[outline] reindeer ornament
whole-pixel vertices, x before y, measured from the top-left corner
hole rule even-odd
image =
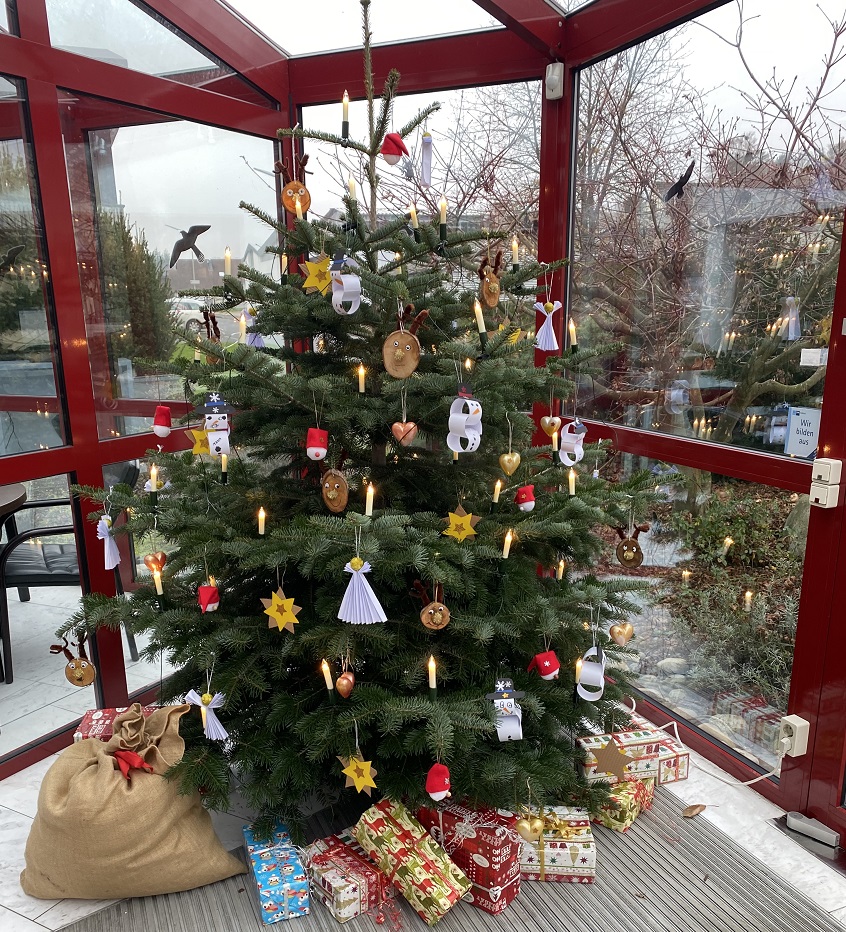
[[[50,646],[50,654],[56,654],[63,653],[68,661],[65,668],[65,677],[71,685],[82,687],[90,686],[96,678],[96,669],[91,661],[87,657],[84,645],[85,638],[83,635],[78,642],[78,656],[74,656],[69,648],[69,644],[66,638],[62,638],[63,643]]]
[[[631,568],[637,568],[643,563],[644,555],[638,540],[639,534],[650,529],[650,523],[645,523],[640,525],[633,525],[627,530],[621,527],[614,528],[621,540],[616,549],[616,557],[622,565]]]
[[[503,257],[502,250],[498,250],[492,267],[489,257],[484,258],[479,268],[478,273],[481,282],[480,293],[483,303],[489,308],[495,308],[499,301],[501,292],[499,278],[502,271],[502,265]]]
[[[450,611],[443,601],[443,587],[440,583],[436,584],[434,592],[435,596],[434,600],[430,600],[428,590],[420,580],[415,580],[414,589],[411,594],[420,599],[424,606],[420,613],[420,620],[425,627],[431,630],[441,630],[450,622]]]
[[[428,316],[428,310],[421,310],[406,329],[405,325],[411,318],[414,313],[414,304],[408,304],[403,311],[398,314],[399,329],[389,333],[383,345],[383,361],[386,371],[396,379],[405,379],[412,375],[419,365],[421,354],[421,346],[416,334],[418,329]]]

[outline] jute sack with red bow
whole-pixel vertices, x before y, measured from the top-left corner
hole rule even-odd
[[[107,742],[86,739],[64,750],[46,774],[39,793],[38,810],[27,841],[21,885],[26,894],[43,899],[117,899],[184,891],[245,872],[245,866],[222,848],[199,795],[180,795],[178,781],[167,780],[164,774],[184,756],[185,744],[179,733],[179,719],[190,707],[186,705],[160,708],[145,718],[138,703],[115,719],[113,737]]]

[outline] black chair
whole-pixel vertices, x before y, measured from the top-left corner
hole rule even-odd
[[[31,540],[75,534],[73,525],[30,529],[22,532],[17,531],[16,515],[24,510],[69,505],[69,500],[38,500],[25,503],[2,521],[2,529],[5,533],[6,543],[0,545],[0,642],[3,646],[0,661],[0,675],[8,685],[13,682],[10,620],[7,596],[7,589],[17,588],[19,600],[24,602],[30,601],[30,587],[80,586],[80,574],[75,543],[44,543],[38,546],[21,546]],[[138,661],[139,655],[132,631],[125,631],[132,661]],[[123,588],[117,566],[115,573],[117,593],[123,595]]]

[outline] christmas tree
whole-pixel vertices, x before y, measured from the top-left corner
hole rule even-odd
[[[534,319],[535,286],[563,263],[497,266],[499,233],[449,232],[438,215],[428,223],[414,212],[382,223],[377,220],[379,152],[390,156],[399,144],[388,132],[400,75],[392,71],[380,99],[373,94],[367,0],[362,0],[368,125],[366,142],[296,129],[279,131],[284,144],[312,138],[359,153],[368,183],[368,217],[348,192],[341,222],[308,219],[308,192],[291,150],[281,199],[296,221],[289,227],[243,204],[280,233],[281,281],[243,267],[219,289],[219,310],[249,301],[256,311],[248,346],[202,340],[200,358],[174,363],[211,429],[193,422],[194,452],[151,455],[167,484],[154,496],[113,488],[106,504],[114,510],[132,508],[126,529],[141,536],[154,530],[170,542],[154,586],[145,584],[127,600],[88,595],[70,630],[127,624],[150,635],[149,657],[162,651],[178,670],[165,685],[163,698],[223,694],[189,724],[189,751],[176,770],[186,788],[200,788],[212,806],[225,806],[232,767],[241,777],[249,800],[267,817],[298,824],[301,800],[316,795],[329,799],[345,784],[416,802],[424,800],[427,772],[438,762],[450,769],[453,797],[509,808],[528,802],[596,801],[604,790],[579,783],[574,737],[594,725],[607,725],[626,684],[624,670],[613,661],[627,652],[606,637],[607,625],[630,616],[632,580],[599,582],[589,568],[603,544],[592,529],[603,524],[626,526],[645,508],[647,475],[613,486],[591,476],[596,458],[591,452],[567,474],[585,439],[574,427],[547,422],[553,443],[532,447],[532,404],[560,404],[573,389],[566,370],[591,364],[586,353],[551,356],[543,369],[533,366],[534,343],[517,328],[520,305]],[[582,682],[601,681],[598,659],[607,662],[604,695],[596,702],[575,695],[576,660],[596,644],[582,668]],[[401,142],[435,110],[429,107],[398,131]],[[106,502],[103,490],[84,489],[85,494]],[[283,348],[270,346],[276,333],[285,333]],[[214,740],[218,720],[229,739]],[[220,455],[230,443],[225,475]]]

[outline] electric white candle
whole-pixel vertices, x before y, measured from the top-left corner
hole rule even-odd
[[[324,658],[321,663],[321,671],[322,671],[327,691],[333,692],[334,687],[331,672],[327,662]]]
[[[576,492],[576,478],[577,474],[573,468],[570,468],[568,475],[569,496],[575,496]]]
[[[557,430],[551,435],[552,451],[557,452],[559,448],[559,434]]]
[[[158,490],[158,469],[157,465],[153,464],[150,468],[150,483],[151,491],[155,494]]]
[[[481,305],[478,299],[475,299],[474,304],[474,313],[479,334],[487,333]]]
[[[513,532],[510,528],[505,535],[502,556],[503,559],[507,559],[509,555],[512,542],[514,537]]]
[[[744,598],[743,611],[750,614],[752,607],[752,599],[753,593],[750,591],[745,591]]]
[[[581,672],[582,670],[583,660],[580,656],[576,661],[575,668],[575,682],[578,683],[580,682]]]
[[[722,554],[725,557],[730,549],[734,542],[731,537],[727,536],[724,540],[724,544]]]
[[[783,337],[787,334],[788,330],[789,322],[789,316],[785,316],[782,321],[782,323],[778,333],[778,337]]]
[[[303,220],[303,213],[300,198],[296,196],[295,203],[295,208],[296,216],[298,220]]]
[[[694,418],[692,425],[693,436],[698,436],[699,430],[699,418]]]
[[[247,326],[246,314],[243,311],[239,320],[239,343],[246,343]]]
[[[691,571],[687,569],[682,571],[682,579],[684,587],[689,587],[691,575]]]
[[[375,489],[372,483],[369,483],[366,494],[366,501],[365,516],[372,516],[373,512],[373,506]]]
[[[194,352],[194,360],[195,362],[200,361],[201,357],[200,347],[195,347]]]
[[[348,92],[349,91],[345,90],[342,99],[342,122],[349,122],[349,97]]]
[[[734,344],[737,336],[736,332],[732,331],[730,335],[728,346],[728,350],[729,352],[733,351]]]
[[[348,180],[348,185],[350,201],[356,202],[356,183],[353,177],[351,175]]]
[[[577,348],[577,341],[576,328],[575,321],[571,318],[568,324],[569,340],[569,344],[571,348]]]
[[[365,393],[365,373],[366,371],[362,363],[357,368],[358,380],[358,389],[359,393]]]
[[[221,472],[226,475],[228,471],[228,455],[224,453],[225,454],[221,454]]]
[[[231,251],[229,246],[226,246],[224,253],[224,275],[231,275]]]
[[[495,484],[492,501],[494,503],[498,503],[502,487],[502,481],[498,479]]]
[[[726,339],[725,334],[721,339],[718,349],[717,354],[718,359],[726,348]]]
[[[458,451],[453,451],[453,463],[457,463],[459,458],[459,454]]]
[[[153,578],[156,592],[159,596],[163,595],[163,587],[161,577],[161,571],[157,569],[153,571]]]
[[[288,258],[287,254],[282,254],[280,257],[280,275],[283,276],[287,273],[288,267]]]
[[[436,662],[433,656],[431,654],[427,664],[428,668],[428,683],[430,689],[437,689]]]
[[[260,507],[258,514],[258,534],[262,536],[265,534],[266,513],[264,508]]]
[[[447,212],[447,199],[443,195],[439,202],[440,220],[440,224],[446,224]]]
[[[516,236],[514,236],[512,240],[511,246],[512,256],[512,264],[516,267],[519,263],[519,244]]]
[[[419,224],[416,207],[414,204],[409,204],[408,211],[413,229],[419,229]]]
[[[565,568],[566,570],[566,562],[564,559],[560,559],[557,566],[556,575],[556,579],[559,581],[563,579]]]

